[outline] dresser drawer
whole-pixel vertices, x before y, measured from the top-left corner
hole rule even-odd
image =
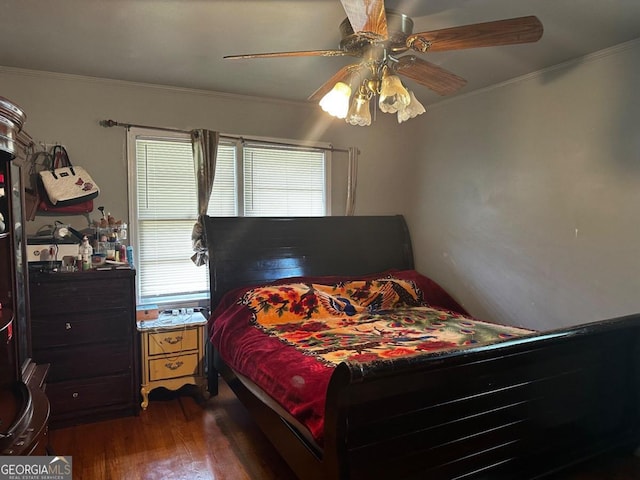
[[[42,281],[34,280],[30,282],[30,298],[31,312],[33,316],[57,314],[68,314],[74,312],[90,312],[120,308],[130,302],[132,285],[131,280],[127,278],[106,282],[96,275],[88,274],[83,278],[81,273],[77,278],[69,274],[66,281],[60,281],[58,276],[55,281]]]
[[[48,382],[57,382],[76,378],[80,379],[131,371],[132,362],[132,348],[129,341],[116,344],[104,344],[65,348],[67,347],[39,350],[34,348],[33,355],[35,360],[39,363],[50,363],[48,378]]]
[[[60,346],[73,346],[90,343],[103,343],[121,340],[127,342],[131,337],[133,327],[130,320],[131,316],[126,309],[119,309],[108,311],[67,314],[62,315],[58,314],[45,317],[32,315],[32,340],[33,348],[38,349]]]
[[[190,350],[198,350],[198,344],[199,328],[186,328],[188,329],[165,330],[157,332],[149,333],[147,337],[148,345],[148,352],[150,356],[159,355]]]
[[[73,411],[101,407],[118,404],[131,403],[131,377],[126,375],[111,376],[47,384],[46,393],[51,405],[51,413],[55,416]]]
[[[198,374],[199,364],[200,359],[198,352],[174,356],[170,356],[148,360],[149,381],[155,381]]]

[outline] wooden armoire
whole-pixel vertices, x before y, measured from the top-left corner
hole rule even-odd
[[[31,352],[29,324],[28,273],[25,248],[23,170],[32,142],[30,136],[22,129],[26,116],[22,109],[4,97],[0,97],[0,455],[43,455],[47,453],[47,434],[49,411],[49,403],[43,389],[48,365],[35,365],[31,359]]]

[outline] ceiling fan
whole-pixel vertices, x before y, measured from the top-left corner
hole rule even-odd
[[[423,53],[536,42],[542,37],[543,27],[537,16],[528,16],[467,25],[417,33],[413,33],[413,21],[408,16],[392,10],[385,10],[384,0],[340,0],[348,17],[340,24],[341,40],[338,49],[245,54],[224,56],[225,59],[239,59],[314,56],[349,56],[361,58],[359,62],[346,65],[309,96],[309,100],[318,101],[324,110],[355,125],[370,125],[371,119],[369,103],[372,97],[377,96],[380,110],[387,113],[398,113],[399,123],[426,111],[414,95],[403,86],[398,75],[406,77],[426,87],[443,96],[455,93],[466,84],[466,80],[443,68],[416,56],[412,52]],[[355,91],[350,105],[351,91]]]

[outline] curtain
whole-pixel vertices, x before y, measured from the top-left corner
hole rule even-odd
[[[347,194],[346,205],[346,215],[350,216],[354,215],[355,211],[356,188],[357,182],[358,149],[354,147],[349,147],[348,151],[349,155],[348,174]]]
[[[214,181],[217,150],[220,136],[218,132],[201,129],[191,131],[191,136],[197,185],[198,205],[198,219],[193,228],[192,235],[192,246],[195,253],[191,258],[195,265],[200,266],[207,264],[208,260],[207,246],[204,228],[204,216],[206,215]]]

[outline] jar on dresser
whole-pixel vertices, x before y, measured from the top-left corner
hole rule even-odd
[[[30,279],[32,342],[33,355],[36,361],[50,364],[47,387],[47,393],[51,406],[50,426],[58,427],[129,415],[136,415],[139,411],[139,340],[135,320],[135,270],[113,270],[77,272],[31,272]]]

